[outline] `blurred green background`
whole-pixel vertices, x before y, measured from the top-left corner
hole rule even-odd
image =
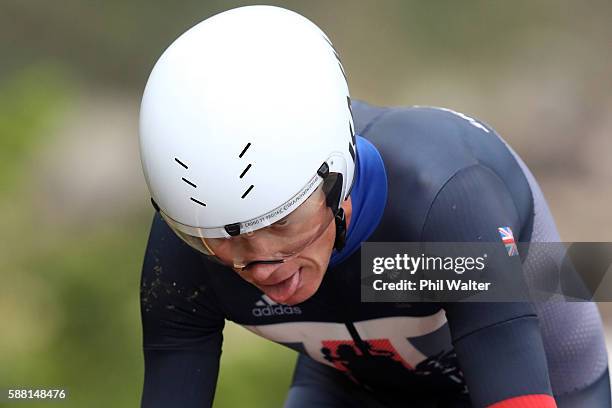
[[[222,1],[39,1],[2,0],[0,7],[0,203],[2,237],[0,241],[0,387],[63,387],[71,394],[64,407],[137,407],[143,379],[138,293],[140,268],[152,213],[140,167],[137,145],[138,104],[146,79],[157,57],[179,34],[210,15],[250,2]],[[275,2],[309,17],[330,36],[342,58],[353,97],[384,105],[414,104],[444,106],[482,119],[493,126],[518,150],[541,183],[566,241],[611,241],[609,227],[612,223],[612,114],[612,3],[608,0],[576,1],[386,1]],[[279,346],[263,341],[241,328],[228,325],[215,407],[280,407],[290,379],[295,355]],[[606,322],[610,320],[607,304],[599,304]]]

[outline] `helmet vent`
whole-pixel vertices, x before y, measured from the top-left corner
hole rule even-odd
[[[195,184],[184,177],[182,177],[182,180],[194,188],[197,188],[196,184]],[[190,200],[202,206],[206,207],[206,204],[190,196]],[[188,166],[180,160],[179,159],[175,157],[175,161],[184,168],[188,170]]]
[[[349,129],[353,145],[356,145],[356,138],[352,123],[353,117],[352,107],[351,104],[351,100],[349,96],[347,96],[347,103],[349,111],[351,117],[351,121],[349,121]]]
[[[239,178],[243,178],[243,177],[246,173],[251,167],[251,164],[248,164],[247,166],[242,172],[239,177]]]
[[[206,204],[192,197],[190,197],[190,200],[205,207],[206,205]]]
[[[353,160],[354,162],[355,160],[355,152],[352,144],[349,141],[349,152]]]
[[[240,158],[244,157],[243,156],[251,145],[250,141],[243,149],[242,151],[238,157]]]
[[[254,185],[250,185],[250,187],[245,191],[241,197],[243,199],[249,194],[252,189],[253,189]]]
[[[351,116],[352,118],[353,116],[352,108],[351,101],[351,100],[349,96],[347,96],[346,99],[347,99],[347,103]]]
[[[186,169],[188,169],[188,166],[181,161],[177,158],[175,158],[175,161],[179,164]]]
[[[347,79],[345,72],[343,67],[338,53],[333,45],[327,36],[323,34],[323,37],[327,43],[328,43],[332,50],[336,58],[341,72],[345,80],[345,82],[348,82]]]
[[[183,176],[182,180],[191,186],[195,188],[197,188],[197,186],[196,185],[185,178]]]
[[[250,141],[245,146],[241,152],[238,157],[242,158],[247,151],[251,145]],[[249,163],[239,176],[241,180],[250,168],[251,168],[252,164]],[[250,185],[246,191],[242,194],[241,199],[244,199],[250,192],[253,189],[254,185]]]

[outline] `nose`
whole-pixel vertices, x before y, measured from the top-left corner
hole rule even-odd
[[[265,283],[275,271],[279,269],[283,262],[279,262],[277,263],[256,263],[250,266],[249,266],[247,270],[253,280],[258,283]]]

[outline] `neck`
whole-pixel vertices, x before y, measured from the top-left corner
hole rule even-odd
[[[352,209],[352,200],[350,196],[347,200],[343,201],[341,206],[344,210],[345,214],[346,224],[347,232],[351,221]]]

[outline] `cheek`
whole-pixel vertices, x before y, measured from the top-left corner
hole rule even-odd
[[[333,248],[333,244],[335,236],[335,224],[332,224],[331,228],[328,228],[320,238],[316,241],[299,256],[300,261],[301,259],[304,273],[304,286],[313,286],[318,287],[327,269]]]
[[[315,263],[309,262],[307,266],[302,269],[303,277],[302,275],[303,282],[303,286],[307,287],[314,286],[318,287],[324,276],[326,271],[326,267],[320,263]]]
[[[306,250],[302,252],[301,257],[313,261],[319,265],[322,265],[324,270],[326,268],[333,249],[333,244],[335,236],[335,230],[328,228],[317,241],[313,242]]]

